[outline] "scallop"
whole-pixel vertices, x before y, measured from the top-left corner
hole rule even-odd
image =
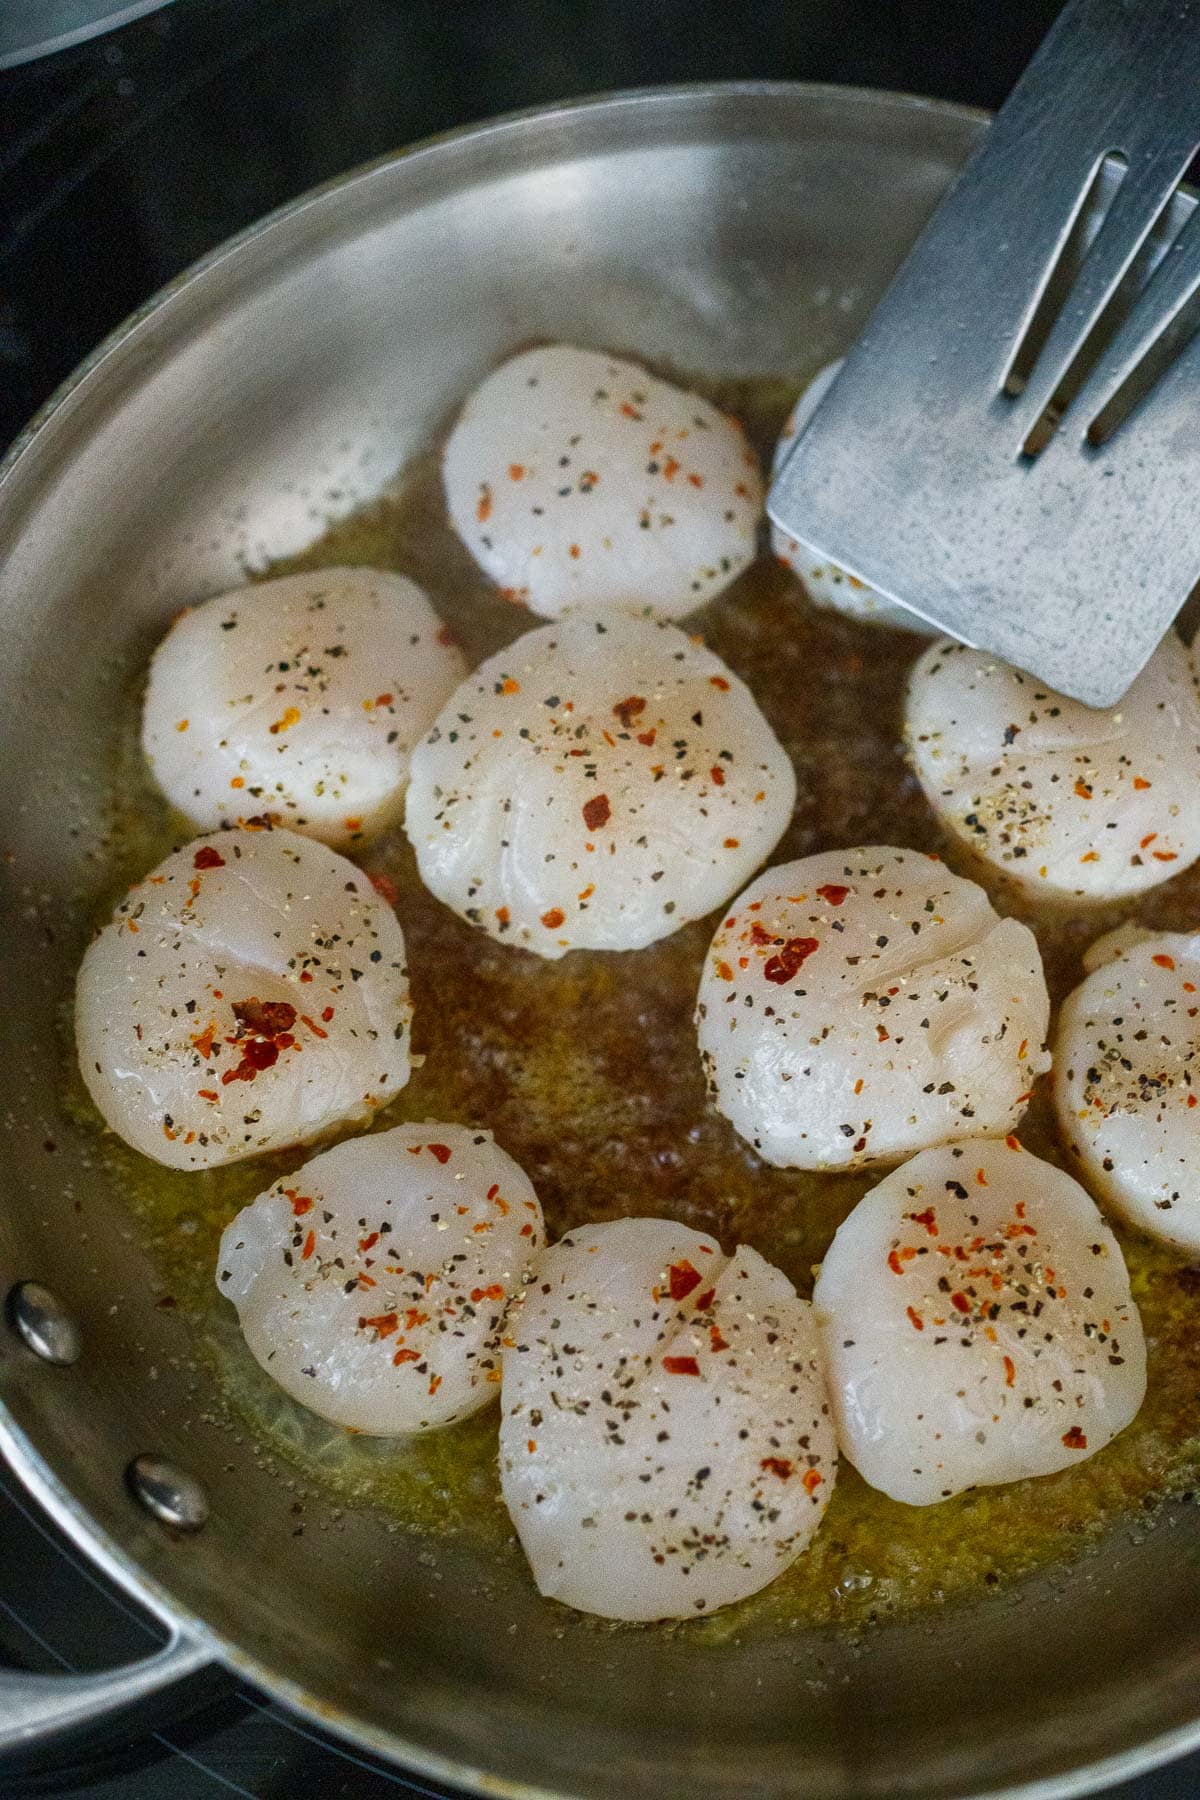
[[[205,836],[172,853],[126,895],[85,953],[76,987],[75,1024],[80,1070],[106,1124],[135,1149],[170,1167],[199,1170],[315,1138],[336,1125],[368,1118],[408,1081],[410,1005],[402,928],[363,874],[333,850],[290,832],[241,829]]]
[[[1118,707],[1096,711],[1053,691],[1019,670],[959,644],[943,640],[929,649],[913,669],[907,700],[906,729],[914,769],[940,821],[979,858],[1033,898],[1098,903],[1144,891],[1180,872],[1200,856],[1200,703],[1192,660],[1177,635],[1170,633]]]
[[[887,846],[829,852],[766,870],[735,902],[714,936],[704,967],[697,1005],[699,1043],[712,1100],[764,1160],[778,1167],[848,1169],[897,1160],[932,1145],[1016,1128],[1036,1077],[1050,1066],[1044,1047],[1050,1002],[1036,940],[1026,925],[997,916],[982,888],[949,872],[937,858]]]
[[[449,907],[496,938],[556,959],[571,949],[628,950],[647,945],[724,902],[772,850],[789,821],[796,790],[792,766],[747,688],[717,657],[675,627],[649,618],[592,613],[536,629],[484,663],[451,698],[427,740],[414,751],[406,824],[426,886]]]
[[[640,608],[648,604],[662,617],[684,616],[721,593],[754,556],[763,495],[758,461],[737,423],[696,394],[659,379],[639,365],[601,353],[559,344],[524,351],[491,372],[468,398],[444,448],[443,477],[450,518],[462,540],[505,597],[551,619],[574,607]]]
[[[1044,1475],[1076,1465],[1108,1444],[1136,1416],[1147,1386],[1143,1331],[1119,1245],[1088,1194],[1065,1172],[1027,1153],[1014,1138],[940,1147],[920,1154],[888,1176],[860,1201],[836,1233],[813,1290],[841,1450],[870,1484],[907,1505],[930,1505],[967,1489]]]
[[[1200,1253],[1200,936],[1189,934],[1113,934],[1107,939],[1110,961],[1091,959],[1092,971],[1063,1004],[1057,1032],[1055,1098],[1061,1132],[1089,1185],[1105,1206],[1126,1222],[1188,1254]]]
[[[236,1308],[245,1340],[255,1359],[292,1398],[333,1423],[373,1435],[411,1434],[451,1423],[478,1410],[499,1394],[500,1340],[506,1308],[544,1239],[539,1199],[525,1174],[487,1132],[449,1123],[405,1124],[337,1145],[281,1179],[237,1215],[223,1233],[217,1264],[217,1287]]]
[[[801,578],[808,596],[818,607],[837,611],[856,619],[913,631],[922,630],[922,622],[913,613],[880,595],[875,589],[831,562],[811,545],[788,534],[772,522],[770,536],[771,548],[776,557]],[[841,369],[844,358],[825,365],[805,388],[785,423],[772,459],[772,477],[779,473],[797,437],[804,431]]]
[[[411,751],[466,671],[465,661],[421,588],[403,576],[367,568],[335,568],[297,574],[234,590],[181,613],[152,659],[143,713],[143,748],[156,781],[170,802],[199,827],[213,828],[267,812],[275,822],[340,848],[367,839],[395,821],[402,811]]]
[[[575,1229],[541,1257],[505,1328],[500,1465],[504,1497],[541,1593],[580,1610],[623,1621],[695,1617],[755,1593],[796,1560],[814,1536],[835,1483],[836,1449],[812,1312],[782,1273],[746,1246],[726,1257],[711,1237],[663,1219],[629,1219]]]

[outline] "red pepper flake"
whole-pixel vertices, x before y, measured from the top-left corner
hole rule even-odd
[[[718,675],[714,675],[709,678],[710,684],[720,691],[725,692],[730,690],[730,682],[725,678]]]
[[[393,1354],[392,1361],[394,1367],[406,1363],[420,1361],[420,1353],[410,1348],[400,1348]]]
[[[541,916],[541,922],[548,930],[555,930],[561,927],[565,920],[565,915],[560,908],[552,908]]]
[[[814,1469],[809,1469],[802,1478],[802,1486],[810,1496],[815,1493],[816,1488],[822,1484],[824,1479],[822,1475]]]
[[[899,1255],[896,1249],[892,1249],[889,1253],[887,1259],[887,1264],[890,1270],[898,1276],[903,1274],[903,1266]]]
[[[699,1376],[700,1372],[698,1361],[694,1356],[686,1355],[668,1356],[663,1358],[663,1367],[669,1374],[684,1376]]]
[[[647,702],[644,697],[633,695],[615,704],[612,709],[625,729],[630,729],[638,715],[645,710]]]
[[[787,1480],[793,1474],[794,1466],[789,1459],[777,1457],[763,1458],[760,1464],[760,1468],[767,1472],[771,1473],[781,1480]]]
[[[730,1347],[717,1326],[713,1325],[709,1327],[710,1335],[710,1348],[714,1353]]]
[[[1015,1364],[1010,1356],[1004,1355],[1003,1360],[1005,1371],[1005,1383],[1007,1388],[1012,1388],[1015,1383]]]
[[[670,1265],[668,1271],[670,1296],[672,1300],[679,1301],[687,1297],[701,1282],[702,1276],[686,1258],[680,1262]]]
[[[252,996],[249,1000],[232,1003],[232,1010],[237,1021],[244,1030],[265,1037],[273,1037],[291,1030],[297,1019],[296,1009],[288,1002],[262,1002]]]
[[[1088,1441],[1086,1436],[1078,1425],[1074,1425],[1062,1437],[1061,1441],[1065,1447],[1075,1450],[1083,1450],[1087,1448]]]
[[[508,474],[510,479],[514,482],[518,482],[523,479],[526,472],[525,465],[517,463],[511,463],[508,468]]]
[[[727,837],[724,841],[724,848],[729,849],[739,848],[740,844],[740,839],[732,837]]]
[[[296,1189],[284,1189],[284,1196],[290,1200],[294,1216],[302,1217],[313,1209],[314,1201],[311,1197],[299,1194]]]
[[[832,906],[840,906],[845,900],[851,891],[849,887],[839,884],[829,883],[818,887],[816,891],[819,896],[823,898]]]
[[[611,816],[611,807],[607,795],[601,794],[594,797],[585,803],[582,809],[582,814],[585,824],[589,830],[597,830],[607,824]]]
[[[725,773],[719,765],[713,765],[710,770],[710,778],[714,785],[720,787],[725,786]]]
[[[205,845],[196,852],[193,861],[193,867],[197,870],[206,870],[226,866],[225,861],[214,847],[210,845]]]
[[[628,418],[639,421],[643,418],[644,414],[629,402],[622,402],[619,409],[622,415]]]
[[[776,945],[781,941],[767,931],[760,921],[755,920],[751,923],[750,940],[753,944],[759,946]]]
[[[214,1091],[210,1090],[197,1090],[197,1096],[212,1102],[216,1102],[220,1096]]]
[[[577,542],[569,544],[569,556],[574,560],[578,560],[581,555],[581,549]]]
[[[906,1313],[910,1322],[917,1331],[922,1331],[924,1328],[924,1321],[911,1305],[906,1308]]]
[[[435,1375],[430,1378],[428,1392],[431,1397],[435,1395],[442,1384],[443,1377],[439,1375]]]
[[[506,677],[500,685],[500,692],[505,695],[517,694],[520,690],[520,683],[511,677]]]
[[[484,1288],[476,1288],[471,1291],[470,1297],[473,1304],[478,1304],[485,1299],[498,1300],[504,1298],[505,1291],[502,1285],[498,1283],[494,1283]]]
[[[491,515],[492,509],[492,496],[490,486],[483,482],[480,486],[480,496],[476,510],[477,520],[481,523],[485,523]]]
[[[800,937],[787,940],[778,953],[767,960],[763,970],[764,978],[773,984],[784,985],[794,977],[806,959],[819,949],[819,942],[816,938]]]
[[[399,1327],[399,1321],[397,1311],[393,1310],[373,1317],[364,1317],[359,1319],[359,1329],[374,1329],[377,1333],[380,1340],[384,1340],[388,1337],[396,1333]]]
[[[502,906],[495,910],[495,916],[498,922],[502,925],[507,924],[510,920],[510,912],[508,906]]]
[[[451,1156],[451,1149],[443,1143],[431,1143],[426,1146],[430,1152],[443,1165],[449,1161]]]
[[[938,1233],[935,1210],[932,1206],[919,1213],[912,1213],[905,1216],[910,1220],[923,1226],[931,1237],[936,1237]]]
[[[688,482],[694,487],[700,490],[704,485],[704,478],[696,472],[689,472],[687,476]]]
[[[1012,1151],[1019,1151],[1023,1148],[1015,1135],[1010,1134],[1005,1137],[1006,1146]]]
[[[364,1254],[370,1250],[378,1243],[380,1235],[379,1231],[375,1231],[358,1241],[358,1249],[361,1254]]]
[[[1135,776],[1132,783],[1135,790],[1142,791],[1148,790],[1152,784],[1147,780],[1139,776]]]
[[[1169,954],[1163,953],[1154,954],[1151,960],[1156,965],[1167,970],[1174,970],[1176,966],[1174,960]]]
[[[1093,850],[1086,853],[1080,857],[1080,863],[1088,863],[1097,862],[1100,860],[1099,853]]]
[[[951,1304],[961,1313],[968,1314],[971,1310],[969,1298],[959,1290],[950,1295]]]
[[[695,1304],[697,1312],[704,1312],[710,1308],[715,1298],[715,1287],[706,1290],[696,1298]]]
[[[312,1256],[315,1249],[315,1231],[310,1230],[305,1240],[301,1254],[303,1260],[308,1261]]]
[[[206,1060],[212,1058],[215,1034],[215,1022],[210,1021],[202,1033],[191,1035],[190,1041]]]
[[[719,978],[725,981],[732,981],[734,977],[733,971],[730,965],[726,962],[722,960],[718,960],[715,965],[715,969]]]
[[[1177,860],[1177,853],[1162,851],[1155,851],[1151,853],[1155,860],[1166,863]]]
[[[679,470],[680,464],[675,458],[668,456],[665,460],[662,466],[662,474],[667,481],[672,481]]]
[[[1074,783],[1074,791],[1077,797],[1086,800],[1090,800],[1093,796],[1093,788],[1081,778]]]
[[[226,1070],[221,1077],[222,1084],[227,1085],[236,1080],[253,1081],[259,1073],[273,1066],[278,1060],[279,1050],[273,1041],[255,1038],[245,1043],[241,1060],[235,1068]]]

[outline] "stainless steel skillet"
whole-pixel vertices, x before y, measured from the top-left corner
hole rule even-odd
[[[0,1445],[68,1532],[170,1624],[174,1647],[131,1681],[146,1687],[216,1658],[357,1741],[482,1792],[594,1796],[775,1795],[817,1800],[1082,1792],[1200,1741],[1200,1516],[1189,1507],[991,1605],[950,1608],[856,1641],[834,1631],[697,1646],[687,1634],[603,1632],[540,1604],[527,1581],[451,1542],[430,1546],[361,1511],[294,1536],[286,1473],[224,1422],[183,1319],[155,1306],[152,1272],[89,1136],[60,1115],[60,1005],[73,977],[82,895],[91,892],[112,721],[150,641],[175,609],[314,537],[325,517],[371,495],[431,434],[470,381],[513,345],[541,334],[625,346],[693,368],[732,373],[787,372],[804,344],[810,365],[841,350],[859,326],[985,121],[919,100],[845,90],[757,84],[636,94],[499,121],[386,161],[301,201],[206,260],[112,338],[27,433],[0,477],[0,803],[5,955],[0,1013],[0,1146],[6,1178],[0,1221],[0,1289],[32,1276],[48,1284],[79,1325],[83,1353],[72,1365],[44,1360],[13,1330],[0,1332]],[[164,1528],[135,1503],[124,1476],[131,1457],[164,1455],[204,1485],[209,1522],[190,1535]],[[102,1711],[123,1689],[120,1681],[48,1689],[0,1676],[0,1736]]]

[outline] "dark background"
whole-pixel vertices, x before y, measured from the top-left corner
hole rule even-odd
[[[610,88],[733,77],[818,80],[905,89],[993,109],[1000,104],[1059,8],[1053,0],[592,0],[176,0],[176,4],[92,41],[0,74],[0,447],[6,444],[81,358],[132,309],[206,251],[271,208],[341,171],[431,133],[502,111]],[[82,1800],[216,1800],[229,1792],[257,1800],[381,1800],[406,1784],[369,1758],[347,1755],[232,1678],[203,1679],[101,1739],[64,1747],[39,1768],[0,1772],[0,1796],[67,1792]],[[96,1667],[146,1652],[153,1630],[87,1570],[0,1473],[0,1662],[27,1668]],[[1200,1793],[1200,1758],[1116,1791],[1121,1800],[1190,1800]]]

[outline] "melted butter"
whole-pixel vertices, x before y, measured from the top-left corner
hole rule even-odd
[[[393,834],[361,853],[363,867],[392,879],[409,950],[415,1006],[414,1049],[426,1059],[378,1124],[427,1119],[486,1124],[535,1181],[552,1238],[583,1221],[656,1213],[760,1250],[806,1293],[834,1230],[879,1174],[839,1177],[768,1169],[706,1105],[691,1017],[712,920],[694,923],[649,950],[621,955],[571,954],[555,965],[477,934],[424,892],[403,834]],[[1195,1396],[1200,1385],[1200,1273],[1145,1241],[1121,1232],[1150,1346],[1148,1397],[1136,1422],[1107,1450],[1055,1476],[967,1494],[932,1508],[906,1508],[869,1488],[846,1462],[814,1546],[763,1594],[684,1629],[710,1639],[842,1620],[855,1625],[1004,1585],[1026,1571],[1063,1560],[1200,1479]],[[236,1210],[299,1161],[295,1153],[196,1175],[164,1170],[105,1138],[105,1154],[129,1201],[168,1298],[190,1314],[231,1409],[316,1489],[340,1503],[368,1504],[427,1537],[469,1532],[495,1556],[518,1557],[496,1479],[496,1411],[409,1443],[353,1437],[312,1417],[281,1394],[251,1360],[213,1280],[218,1236]],[[792,824],[772,861],[870,841],[937,850],[958,866],[903,759],[900,737],[904,678],[920,642],[906,633],[858,624],[810,606],[796,577],[765,555],[691,625],[748,682],[796,765],[800,793]],[[474,663],[540,621],[498,599],[447,525],[433,456],[410,468],[391,492],[270,573],[349,563],[400,569],[424,585]],[[1137,903],[1080,917],[1041,913],[997,895],[1001,910],[1021,913],[1037,930],[1056,1002],[1079,981],[1082,948],[1127,916],[1163,929],[1193,929],[1200,906],[1200,864]],[[192,833],[155,797],[137,751],[134,695],[113,771],[114,829],[99,918],[122,888]],[[711,390],[767,455],[794,391],[771,381]],[[1061,1164],[1048,1098],[1039,1093],[1021,1133],[1028,1148]],[[96,1120],[75,1074],[69,1104],[95,1128]]]

